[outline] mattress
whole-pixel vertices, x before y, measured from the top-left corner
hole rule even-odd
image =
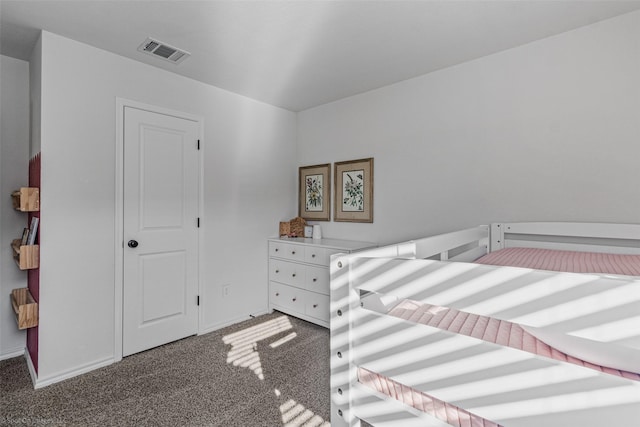
[[[605,253],[569,251],[533,248],[507,248],[492,252],[474,261],[475,263],[500,266],[520,267],[544,270],[579,273],[592,273],[640,276],[640,255],[612,254]]]

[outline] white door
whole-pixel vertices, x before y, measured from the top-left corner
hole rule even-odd
[[[198,281],[198,217],[199,181],[198,122],[125,106],[124,121],[124,193],[123,214],[124,248],[123,271],[124,275],[123,304],[123,357],[197,333],[198,311],[197,303]]]

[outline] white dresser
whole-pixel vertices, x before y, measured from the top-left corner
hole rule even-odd
[[[277,310],[329,328],[329,281],[330,277],[329,270],[330,255],[341,253],[348,253],[375,246],[374,243],[334,239],[286,238],[274,238],[268,240],[269,260],[269,310]]]

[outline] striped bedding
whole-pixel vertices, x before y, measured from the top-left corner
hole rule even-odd
[[[422,303],[410,300],[404,300],[395,306],[388,314],[411,322],[423,324],[451,332],[469,336],[497,344],[517,349],[564,362],[575,364],[609,374],[620,376],[629,379],[640,381],[640,373],[633,373],[596,365],[576,358],[561,352],[543,342],[523,329],[520,325],[507,321],[470,313],[450,308]]]
[[[485,419],[456,406],[433,397],[425,393],[400,383],[387,377],[371,371],[365,368],[358,367],[358,381],[363,384],[377,391],[416,409],[429,414],[453,426],[464,427],[503,427],[499,424]]]
[[[556,250],[532,248],[508,248],[492,252],[474,261],[475,263],[500,266],[522,267],[535,269],[565,272],[611,274],[635,276],[640,276],[640,255],[630,255]]]
[[[405,320],[430,326],[528,352],[560,361],[574,364],[605,373],[622,377],[640,382],[640,373],[634,373],[597,365],[581,360],[561,352],[546,344],[529,333],[517,324],[511,322],[440,306],[408,300],[404,300],[395,306],[388,314]],[[456,406],[433,397],[426,393],[418,391],[380,374],[358,367],[358,381],[377,391],[433,416],[453,426],[460,427],[501,427],[497,423],[483,418]]]
[[[520,325],[511,322],[474,314],[446,307],[432,305],[409,300],[404,300],[395,306],[388,314],[405,320],[430,326],[528,352],[545,357],[633,380],[640,381],[640,373],[629,372],[593,364],[568,355],[548,345],[523,329]],[[520,267],[544,270],[584,273],[593,273],[640,276],[640,255],[627,255],[566,251],[530,248],[509,248],[489,253],[474,262],[481,264]],[[427,413],[453,426],[464,427],[500,427],[497,423],[485,419],[448,403],[439,400],[423,392],[415,390],[380,374],[359,367],[358,378],[360,382],[378,391],[417,409]]]

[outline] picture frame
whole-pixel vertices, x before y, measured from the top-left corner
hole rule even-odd
[[[298,216],[311,221],[330,221],[331,203],[330,191],[331,187],[331,163],[317,165],[305,166],[299,168],[299,211]]]
[[[334,221],[339,222],[356,222],[373,223],[374,162],[373,158],[366,158],[357,160],[337,162],[334,165]]]

